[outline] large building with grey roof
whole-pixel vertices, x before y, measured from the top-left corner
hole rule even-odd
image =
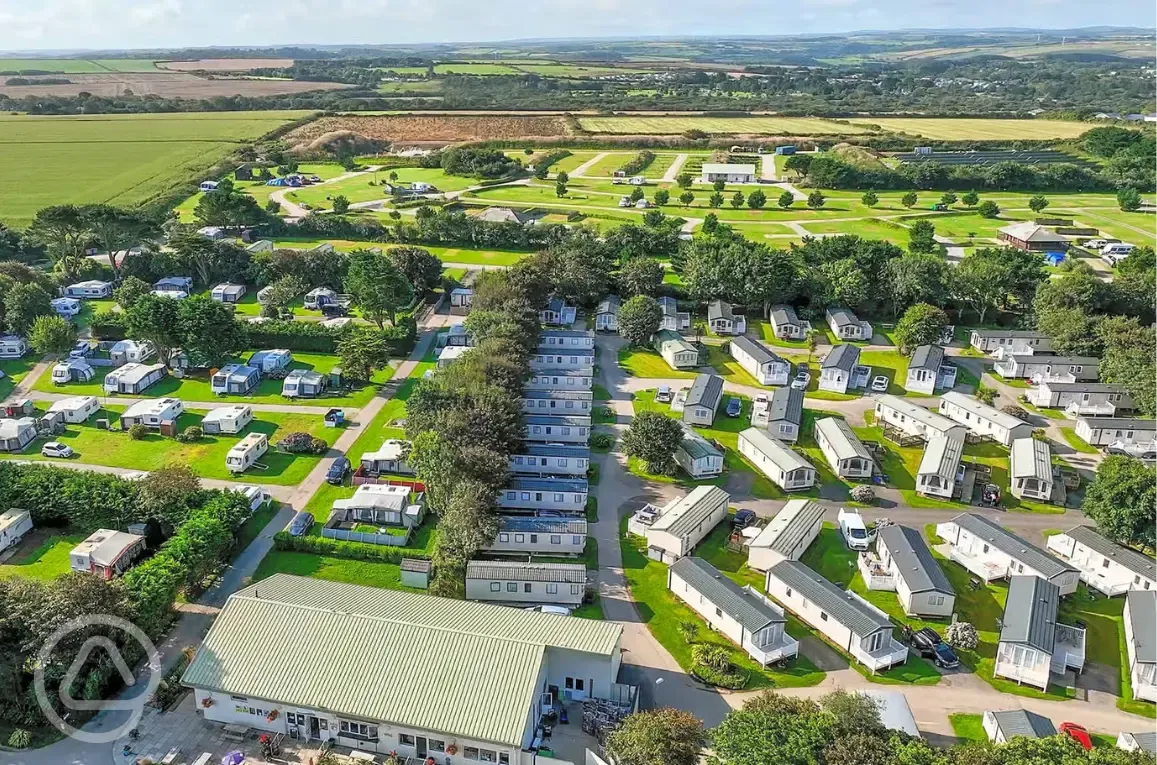
[[[1080,579],[1090,586],[1110,597],[1132,590],[1157,590],[1157,573],[1154,559],[1136,550],[1116,544],[1088,526],[1077,526],[1064,532],[1052,535],[1048,538],[1046,547],[1049,552],[1080,570]]]
[[[933,556],[930,549],[918,530],[906,526],[892,525],[878,529],[876,551],[882,564],[891,575],[899,601],[907,615],[925,617],[949,617],[953,612],[955,600],[955,589]]]
[[[822,453],[837,477],[845,479],[870,479],[875,471],[875,459],[847,422],[840,418],[828,417],[817,420],[814,427],[814,437]]]
[[[1061,593],[1059,588],[1051,582],[1034,575],[1019,575],[1010,577],[993,671],[994,675],[1047,690],[1049,684],[1070,669],[1079,672],[1083,669],[1085,657],[1085,629],[1058,623],[1058,612]]]
[[[715,415],[722,400],[724,385],[724,379],[717,375],[702,373],[695,377],[683,403],[682,421],[687,424],[709,427],[713,424]]]
[[[854,369],[859,364],[860,348],[854,345],[844,343],[834,347],[825,357],[820,364],[820,378],[818,382],[818,389],[841,393],[846,393],[851,384]]]
[[[952,559],[986,582],[1023,574],[1041,577],[1057,585],[1061,595],[1069,595],[1076,591],[1079,581],[1079,573],[1077,569],[982,515],[971,513],[964,513],[936,525],[936,535],[946,541]]]
[[[316,747],[332,739],[338,746],[418,758],[433,756],[522,765],[534,761],[532,747],[549,687],[565,688],[572,697],[611,698],[624,688],[617,685],[622,627],[616,623],[581,619],[406,592],[279,574],[240,590],[229,598],[181,680],[194,691],[195,705],[205,721],[289,736]]]
[[[757,570],[766,571],[782,560],[798,560],[816,538],[822,527],[824,508],[811,500],[794,499],[788,501],[784,506],[759,532],[749,543],[748,565]]]
[[[701,485],[682,497],[671,502],[663,508],[648,507],[651,514],[658,514],[643,531],[648,545],[648,557],[669,564],[689,554],[713,528],[727,517],[730,495],[720,487]]]

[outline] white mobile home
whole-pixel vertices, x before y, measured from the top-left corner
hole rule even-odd
[[[19,358],[26,354],[28,350],[28,345],[26,341],[23,337],[15,335],[4,335],[0,337],[0,359],[14,359]]]
[[[788,386],[791,368],[791,364],[761,343],[742,334],[732,339],[728,344],[729,353],[759,384],[769,386]]]
[[[293,360],[292,353],[287,349],[269,349],[255,352],[250,356],[247,365],[258,369],[264,375],[288,368]]]
[[[809,500],[794,499],[788,501],[784,506],[750,543],[748,554],[748,566],[761,571],[766,571],[782,560],[798,560],[821,531],[824,512],[823,507]]]
[[[1057,735],[1057,730],[1049,718],[1026,709],[1013,709],[1005,711],[985,711],[982,720],[982,727],[990,741],[995,744],[1004,744],[1016,737],[1023,737],[1035,739],[1047,738]]]
[[[890,395],[883,395],[876,400],[875,413],[877,421],[897,428],[907,435],[928,439],[934,436],[943,436],[964,440],[966,431],[965,427],[926,408],[905,399]]]
[[[621,306],[621,298],[616,295],[609,295],[599,303],[596,309],[595,316],[595,331],[618,332],[618,317]]]
[[[10,509],[0,514],[0,552],[4,551],[18,543],[34,526],[29,511],[16,509]]]
[[[830,417],[820,419],[815,422],[814,436],[817,444],[837,477],[851,479],[871,479],[875,469],[875,463],[871,454],[844,419]]]
[[[468,563],[465,581],[465,600],[520,604],[556,604],[573,608],[581,605],[585,596],[587,577],[586,567],[580,563],[522,563],[474,560]]]
[[[109,348],[109,358],[114,368],[130,363],[142,363],[156,355],[156,349],[152,342],[146,340],[140,341],[129,339],[124,339],[116,342]]]
[[[245,295],[247,290],[245,285],[226,282],[217,285],[212,288],[210,295],[213,301],[232,304],[240,301]]]
[[[304,369],[292,369],[283,380],[281,396],[289,398],[311,398],[318,397],[328,389],[328,377],[316,371]]]
[[[805,490],[812,487],[816,480],[816,470],[811,464],[787,445],[757,428],[748,428],[738,435],[738,451],[776,484],[786,491]]]
[[[70,318],[77,315],[81,309],[81,304],[78,299],[70,297],[61,297],[50,300],[51,309],[59,316],[63,318]]]
[[[674,500],[660,510],[659,516],[645,530],[649,557],[669,564],[691,553],[698,544],[715,526],[726,518],[730,496],[722,489],[712,486],[698,486],[682,498]]]
[[[910,359],[904,384],[905,391],[933,395],[936,389],[954,387],[956,378],[956,367],[945,363],[944,349],[938,345],[921,345],[914,350]]]
[[[560,347],[544,349],[541,345],[530,360],[530,369],[539,372],[549,372],[556,369],[567,369],[590,370],[594,367],[595,353],[595,348],[580,348]]]
[[[993,366],[994,371],[1004,379],[1025,379],[1038,384],[1042,382],[1072,382],[1095,381],[1098,377],[1098,359],[1092,357],[1072,356],[1009,355],[996,361]]]
[[[846,393],[852,381],[853,371],[859,362],[860,352],[859,347],[848,344],[840,344],[835,347],[825,356],[820,365],[820,378],[818,384],[818,389],[842,393]]]
[[[801,563],[784,559],[768,570],[766,576],[766,591],[807,624],[818,630],[842,650],[874,672],[883,670],[906,661],[909,649],[893,637],[891,621],[886,614],[850,591],[844,591]]]
[[[168,375],[167,367],[162,364],[156,364],[148,365],[136,363],[129,363],[107,373],[102,384],[105,393],[115,393],[133,395],[141,393]]]
[[[565,353],[572,349],[591,349],[595,347],[595,336],[593,332],[584,330],[546,329],[539,334],[537,348],[539,352],[548,352]]]
[[[729,183],[754,183],[756,175],[755,164],[703,163],[699,182],[705,184],[712,184],[719,179]]]
[[[1107,417],[1079,417],[1075,427],[1075,434],[1089,444],[1102,447],[1117,444],[1130,444],[1152,442],[1157,434],[1157,421],[1150,419],[1116,418]]]
[[[1054,534],[1047,539],[1046,550],[1078,569],[1080,573],[1080,579],[1093,588],[1110,597],[1132,590],[1157,590],[1157,576],[1154,559],[1135,550],[1114,543],[1089,526],[1077,526],[1062,533]]]
[[[1005,351],[1014,354],[1047,354],[1052,352],[1052,339],[1045,333],[1034,331],[987,329],[975,329],[970,332],[970,344],[972,348],[987,353],[991,353],[998,350]]]
[[[423,763],[429,757],[459,765],[470,761],[530,765],[542,714],[550,708],[554,696],[543,697],[554,686],[568,703],[589,697],[608,698],[627,687],[617,685],[622,625],[485,604],[279,574],[231,595],[181,681],[194,690],[193,704],[209,723],[235,725],[285,737],[313,750],[327,742],[369,753],[391,754]],[[356,673],[343,673],[340,668],[365,653],[367,644],[391,660],[363,663]],[[412,687],[414,677],[423,677],[421,692],[398,694],[398,688]],[[317,640],[286,640],[287,634],[316,635]]]
[[[183,401],[175,398],[167,397],[163,398],[140,401],[127,408],[121,416],[120,422],[122,429],[127,429],[136,424],[141,424],[153,428],[159,428],[167,424],[175,422],[184,411]]]
[[[18,452],[37,437],[36,420],[30,417],[14,419],[0,419],[0,452]]]
[[[951,499],[956,490],[957,485],[964,477],[962,463],[964,440],[955,436],[944,436],[934,435],[927,440],[916,474],[916,491],[920,495]]]
[[[553,326],[568,326],[575,321],[577,314],[577,308],[569,305],[561,298],[556,296],[549,299],[544,307],[540,312],[540,320],[544,325]]]
[[[1051,460],[1051,451],[1048,442],[1029,437],[1018,439],[1012,442],[1010,453],[1010,491],[1015,497],[1035,500],[1052,501],[1055,485]]]
[[[682,421],[688,425],[697,425],[705,427],[710,427],[714,421],[715,416],[722,399],[724,383],[723,378],[717,375],[702,373],[697,375],[687,393],[682,414]]]
[[[240,433],[254,418],[252,407],[245,405],[232,405],[219,407],[209,410],[203,418],[201,424],[203,432],[207,434],[233,434]]]
[[[587,391],[545,390],[525,389],[521,395],[524,412],[535,414],[576,414],[589,417],[593,401],[593,392]]]
[[[994,676],[1007,678],[1021,684],[1026,683],[1046,691],[1053,675],[1062,675],[1070,668],[1079,672],[1083,669],[1085,657],[1085,629],[1057,623],[1060,589],[1054,584],[1035,575],[1011,576],[993,671]]]
[[[700,480],[720,475],[724,466],[724,454],[704,437],[685,424],[683,428],[684,433],[682,441],[675,451],[674,458],[677,464],[695,480]]]
[[[85,422],[100,410],[100,404],[96,396],[73,396],[53,402],[47,411],[48,417],[57,413],[65,422],[75,424]]]
[[[800,320],[792,306],[784,304],[772,305],[769,310],[769,320],[776,338],[792,340],[800,340],[805,336],[807,329],[806,323]]]
[[[489,547],[485,548],[489,553],[560,555],[582,555],[586,545],[588,526],[586,519],[577,518],[521,517],[498,515],[498,533]]]
[[[731,304],[718,299],[710,302],[708,306],[708,326],[715,335],[743,335],[746,331],[746,317],[735,313]]]
[[[1067,383],[1054,381],[1041,383],[1027,394],[1028,401],[1039,408],[1055,408],[1064,410],[1068,415],[1075,417],[1113,417],[1134,409],[1135,405],[1130,395],[1120,385],[1097,382],[1083,382]]]
[[[268,451],[268,436],[263,433],[250,433],[243,438],[227,452],[226,461],[226,468],[231,473],[242,473],[257,463],[258,459]]]
[[[762,666],[798,655],[798,642],[785,632],[786,620],[783,611],[768,598],[749,585],[742,588],[703,559],[687,555],[677,561],[668,570],[668,590],[706,620],[711,627],[725,635]]]
[[[121,574],[144,552],[146,541],[143,536],[107,529],[98,529],[70,551],[70,566],[73,571],[93,574],[107,580]]]
[[[908,616],[929,617],[948,617],[953,613],[955,601],[954,588],[933,556],[930,549],[918,530],[903,526],[894,525],[881,528],[877,531],[876,553],[884,569],[888,571],[900,603]]]
[[[360,459],[360,466],[363,472],[371,476],[378,476],[384,474],[413,475],[416,470],[404,460],[409,453],[411,442],[398,439],[386,439],[380,447],[376,450],[364,452]]]
[[[425,512],[420,499],[411,499],[411,487],[404,485],[361,484],[351,497],[338,499],[332,503],[330,516],[326,524],[327,531],[340,524],[360,524],[414,528],[421,524]]]
[[[590,449],[586,446],[571,446],[529,443],[520,446],[510,458],[509,469],[515,475],[554,476],[573,477],[586,477],[590,464]]]
[[[212,374],[210,382],[211,392],[217,395],[247,395],[257,387],[261,378],[261,371],[256,367],[240,364],[227,364]]]
[[[67,286],[64,291],[64,295],[71,298],[84,299],[98,299],[110,297],[113,290],[113,286],[111,282],[96,280],[86,280],[80,282],[74,283]]]
[[[1126,594],[1124,613],[1125,636],[1133,694],[1135,698],[1157,702],[1157,590],[1144,591],[1132,590]]]
[[[547,373],[532,373],[523,386],[525,390],[544,390],[591,391],[593,384],[593,378],[590,371],[565,370],[560,370]]]
[[[965,513],[936,525],[936,534],[949,545],[950,557],[986,582],[1021,574],[1041,577],[1058,585],[1061,595],[1069,595],[1076,591],[1079,580],[1079,570],[1050,555],[1043,550],[985,517],[977,514]]]
[[[799,439],[801,429],[805,395],[803,391],[787,387],[781,387],[773,391],[758,417],[753,410],[753,427],[757,420],[763,423],[768,434],[784,442],[794,443]]]
[[[840,307],[831,307],[826,310],[825,317],[830,330],[838,340],[862,341],[872,339],[872,327],[868,322],[862,321],[850,310]]]
[[[697,348],[673,330],[661,329],[654,337],[653,342],[655,349],[672,368],[677,370],[690,369],[699,365],[699,352]]]
[[[968,395],[955,391],[949,391],[940,396],[939,413],[963,426],[976,435],[990,438],[1008,449],[1015,440],[1031,437],[1033,428],[1031,424],[988,405]]]
[[[1123,731],[1119,733],[1116,742],[1117,748],[1130,752],[1141,751],[1146,753],[1153,757],[1157,757],[1157,731],[1147,730],[1130,732]]]
[[[588,495],[588,483],[585,479],[513,477],[499,494],[497,504],[501,511],[510,512],[535,512],[547,510],[564,512],[573,515],[581,515],[584,511]]]
[[[586,445],[589,439],[591,418],[582,416],[548,416],[530,415],[525,417],[524,437],[526,441],[551,444],[557,443]]]
[[[658,299],[662,316],[660,326],[660,330],[669,330],[673,332],[680,332],[690,328],[691,322],[690,312],[683,312],[678,310],[678,304],[676,298],[665,296]]]

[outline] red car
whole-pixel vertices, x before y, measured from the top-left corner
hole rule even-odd
[[[1072,722],[1062,722],[1059,728],[1061,733],[1070,737],[1076,741],[1086,750],[1092,750],[1093,746],[1090,736],[1084,727]]]

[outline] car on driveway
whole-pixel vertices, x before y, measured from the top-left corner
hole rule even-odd
[[[351,464],[349,459],[344,455],[336,458],[329,468],[326,475],[326,481],[333,485],[341,485],[344,481],[346,475],[350,472]]]
[[[53,441],[43,445],[41,451],[42,456],[53,458],[67,458],[72,457],[74,453],[71,447],[62,443]]]
[[[1109,243],[1106,239],[1097,238],[1086,241],[1083,245],[1086,248],[1099,251]]]
[[[862,551],[868,551],[875,534],[868,530],[859,512],[840,509],[837,516],[838,527],[848,547],[853,550]]]
[[[725,413],[730,417],[738,417],[742,410],[742,403],[740,399],[736,397],[730,397],[726,406]]]
[[[732,520],[733,530],[740,530],[748,527],[755,523],[757,519],[757,515],[753,510],[747,509],[741,509],[736,512]]]
[[[79,359],[86,358],[92,354],[92,348],[87,340],[78,340],[74,347],[69,353],[69,359]]]
[[[808,365],[805,363],[798,365],[797,372],[790,385],[791,389],[801,390],[805,390],[810,382],[810,371]]]
[[[312,514],[304,511],[299,511],[294,516],[287,530],[291,536],[302,536],[311,528],[314,523],[314,518]]]
[[[889,381],[887,377],[882,375],[879,375],[874,378],[871,383],[871,390],[875,392],[887,392],[889,385]]]
[[[925,627],[910,633],[909,640],[912,647],[921,657],[930,659],[938,666],[945,669],[954,669],[959,667],[959,661],[952,648],[943,642],[939,634],[931,628]]]
[[[1082,726],[1073,722],[1062,722],[1059,728],[1059,732],[1075,740],[1087,751],[1093,750],[1093,744],[1090,736],[1087,730]]]

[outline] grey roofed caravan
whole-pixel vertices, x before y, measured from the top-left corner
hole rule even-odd
[[[804,391],[786,387],[780,387],[775,390],[769,398],[767,419],[769,423],[780,421],[788,421],[797,425],[801,424],[805,398]]]
[[[738,335],[728,341],[732,345],[736,346],[740,348],[760,365],[776,361],[787,363],[784,359],[770,350],[763,344],[752,339],[745,335]]]
[[[770,312],[770,316],[773,322],[778,325],[799,325],[800,322],[793,307],[785,304],[771,306]]]
[[[888,617],[878,612],[798,561],[785,560],[776,564],[769,573],[829,614],[836,622],[849,628],[857,635],[863,637],[883,629],[891,630],[892,624]]]
[[[1135,661],[1146,663],[1157,663],[1157,596],[1154,591],[1130,590],[1126,595],[1133,636]]]
[[[821,520],[825,511],[823,507],[814,502],[806,500],[792,500],[788,502],[805,502],[804,506],[797,512],[793,514],[788,522],[782,527],[769,548],[785,556],[792,555],[802,540],[811,533],[816,524]],[[779,517],[778,513],[767,528],[774,526]]]
[[[717,299],[710,302],[708,308],[708,320],[711,321],[718,319],[723,319],[734,320],[734,315],[731,304]]]
[[[713,409],[717,409],[723,393],[724,380],[721,376],[702,373],[696,376],[686,398],[685,406],[689,408],[693,406],[703,406]]]
[[[1066,572],[1077,572],[1076,568],[1066,564],[1024,539],[983,516],[971,513],[963,513],[951,519],[953,523],[1044,575],[1050,578]]]
[[[943,348],[938,345],[921,345],[916,348],[909,362],[909,370],[914,369],[925,369],[934,373],[938,371],[943,362],[945,353]]]
[[[841,307],[827,308],[827,312],[837,326],[848,326],[852,325],[859,326],[861,321],[850,310]]]
[[[722,458],[722,453],[708,440],[689,426],[684,423],[684,438],[679,446],[692,460],[715,456]]]
[[[1018,736],[1033,738],[1046,738],[1057,734],[1056,729],[1050,719],[1032,711],[1023,709],[1013,709],[1015,710],[997,711],[990,713],[996,721],[1004,735],[1006,741]]]
[[[1034,438],[1021,438],[1013,441],[1010,456],[1010,478],[1033,478],[1044,483],[1051,483],[1053,479],[1051,460],[1051,451],[1047,443]]]
[[[1054,649],[1056,621],[1060,596],[1059,587],[1039,577],[1019,575],[1010,577],[1006,603],[999,641],[1027,645],[1051,655]]]
[[[838,460],[857,458],[873,461],[873,456],[845,420],[835,417],[827,417],[815,421],[815,428],[822,433],[834,452]]]
[[[838,368],[851,373],[854,367],[858,364],[860,355],[860,348],[851,344],[845,343],[837,346],[830,351],[821,364],[821,368]]]
[[[917,530],[906,526],[892,525],[879,529],[878,538],[883,540],[904,581],[911,592],[933,591],[951,595],[955,594],[953,586],[933,556],[926,542]]]
[[[1118,545],[1109,540],[1090,527],[1081,525],[1068,530],[1063,533],[1077,542],[1083,545],[1123,566],[1134,573],[1150,579],[1157,579],[1157,561],[1133,549]]]
[[[528,563],[475,560],[467,563],[466,579],[482,579],[514,581],[534,581],[579,584],[586,584],[587,574],[585,567],[580,564],[558,563]]]
[[[763,601],[747,592],[705,560],[687,555],[671,565],[669,573],[677,575],[709,601],[744,627],[747,632],[755,633],[772,623],[786,623],[786,618]]]

